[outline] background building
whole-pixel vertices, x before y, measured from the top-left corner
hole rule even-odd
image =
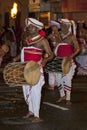
[[[24,26],[24,21],[26,17],[31,16],[29,17],[34,17],[43,21],[46,25],[46,27],[50,19],[58,20],[56,19],[61,18],[65,18],[74,19],[76,21],[80,20],[81,22],[82,20],[86,21],[87,17],[87,0],[78,0],[80,1],[74,0],[4,0],[0,0],[0,25],[3,26],[13,26],[11,25],[20,26],[18,25]],[[13,4],[15,1],[18,5],[18,12],[16,18],[14,19],[11,18],[11,10],[13,6]]]

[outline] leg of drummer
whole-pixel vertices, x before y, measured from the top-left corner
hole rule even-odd
[[[66,93],[66,104],[69,105],[71,104],[71,85],[72,87],[71,82],[71,77],[69,73],[67,74],[66,74],[63,81],[64,81],[64,89]]]
[[[34,118],[32,122],[33,122],[33,123],[42,121],[42,120],[39,116],[40,105],[41,97],[41,93],[42,87],[44,83],[44,79],[43,74],[40,78],[40,79],[37,85],[33,86],[32,89],[32,94],[31,92],[32,99],[32,103],[34,114]]]
[[[32,122],[35,122],[36,120],[36,122],[40,120],[39,115],[40,104],[41,94],[41,86],[33,86],[32,89],[31,98],[32,96],[32,103],[34,114],[34,118]],[[31,108],[32,107],[28,108],[31,109]],[[30,106],[30,103],[29,104]]]
[[[24,116],[22,117],[25,119],[29,118],[29,117],[33,116],[33,112],[31,111],[29,111],[33,109],[32,108],[32,106],[30,92],[31,94],[31,87],[30,89],[29,85],[24,85],[23,88],[24,99],[25,99],[27,106],[28,104],[28,110],[29,112]],[[29,107],[31,109],[29,110]]]
[[[35,116],[34,115],[32,103],[31,97],[29,97],[29,101],[27,102],[28,108],[28,113],[24,116],[22,117],[25,119]]]
[[[51,74],[49,71],[48,76],[48,81],[49,85],[48,89],[50,90],[54,90],[55,84],[55,72],[51,72]]]
[[[72,62],[69,73],[67,73],[64,79],[65,84],[66,88],[66,104],[69,105],[71,104],[71,96],[72,84],[72,80],[75,73],[76,64],[72,61]]]
[[[66,92],[66,104],[69,105],[71,104],[71,80],[70,75],[67,74],[65,77],[64,82],[65,80],[64,85],[64,89]]]
[[[35,85],[31,87],[27,87],[27,91],[25,91],[26,88],[23,89],[24,94],[25,92],[27,93],[23,95],[26,95],[26,102],[28,105],[28,109],[29,111],[26,116],[23,117],[25,118],[29,118],[33,113],[34,118],[32,122],[34,123],[37,122],[35,123],[42,121],[39,117],[40,104],[41,98],[41,93],[42,87],[44,84],[45,83],[43,74],[42,74],[38,83]]]
[[[71,105],[72,104],[70,100],[71,96],[71,92],[70,91],[66,91],[66,103],[67,105]]]
[[[56,80],[58,86],[60,97],[56,102],[61,102],[61,101],[66,99],[64,88],[63,83],[61,82],[63,82],[62,78],[62,74],[60,72],[58,75],[57,73]]]
[[[59,91],[60,95],[60,98],[56,101],[58,102],[62,102],[60,101],[66,100],[66,98],[64,90],[62,86],[61,87]]]

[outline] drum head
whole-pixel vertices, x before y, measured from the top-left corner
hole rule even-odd
[[[67,58],[63,58],[62,65],[62,70],[64,74],[67,74],[70,70],[70,62]]]
[[[32,86],[37,84],[40,78],[40,71],[39,64],[38,63],[33,61],[29,61],[26,65],[24,69],[24,77],[26,81],[29,85],[33,85]]]

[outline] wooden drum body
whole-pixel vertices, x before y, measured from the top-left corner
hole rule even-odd
[[[5,66],[3,73],[4,78],[6,85],[7,83],[10,87],[14,86],[17,86],[28,85],[28,84],[33,86],[33,85],[37,84],[40,78],[40,69],[38,63],[34,62],[35,61],[31,61],[29,62],[23,62],[25,63],[20,62],[10,63]]]

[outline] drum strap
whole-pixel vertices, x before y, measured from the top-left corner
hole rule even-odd
[[[35,39],[30,39],[28,36],[26,39],[27,44],[30,45],[34,44],[38,42],[44,38],[44,37],[39,35],[39,37]]]
[[[34,52],[33,50],[33,54],[40,54],[41,56],[42,52]],[[27,53],[32,53],[32,51],[26,50],[24,51]]]

